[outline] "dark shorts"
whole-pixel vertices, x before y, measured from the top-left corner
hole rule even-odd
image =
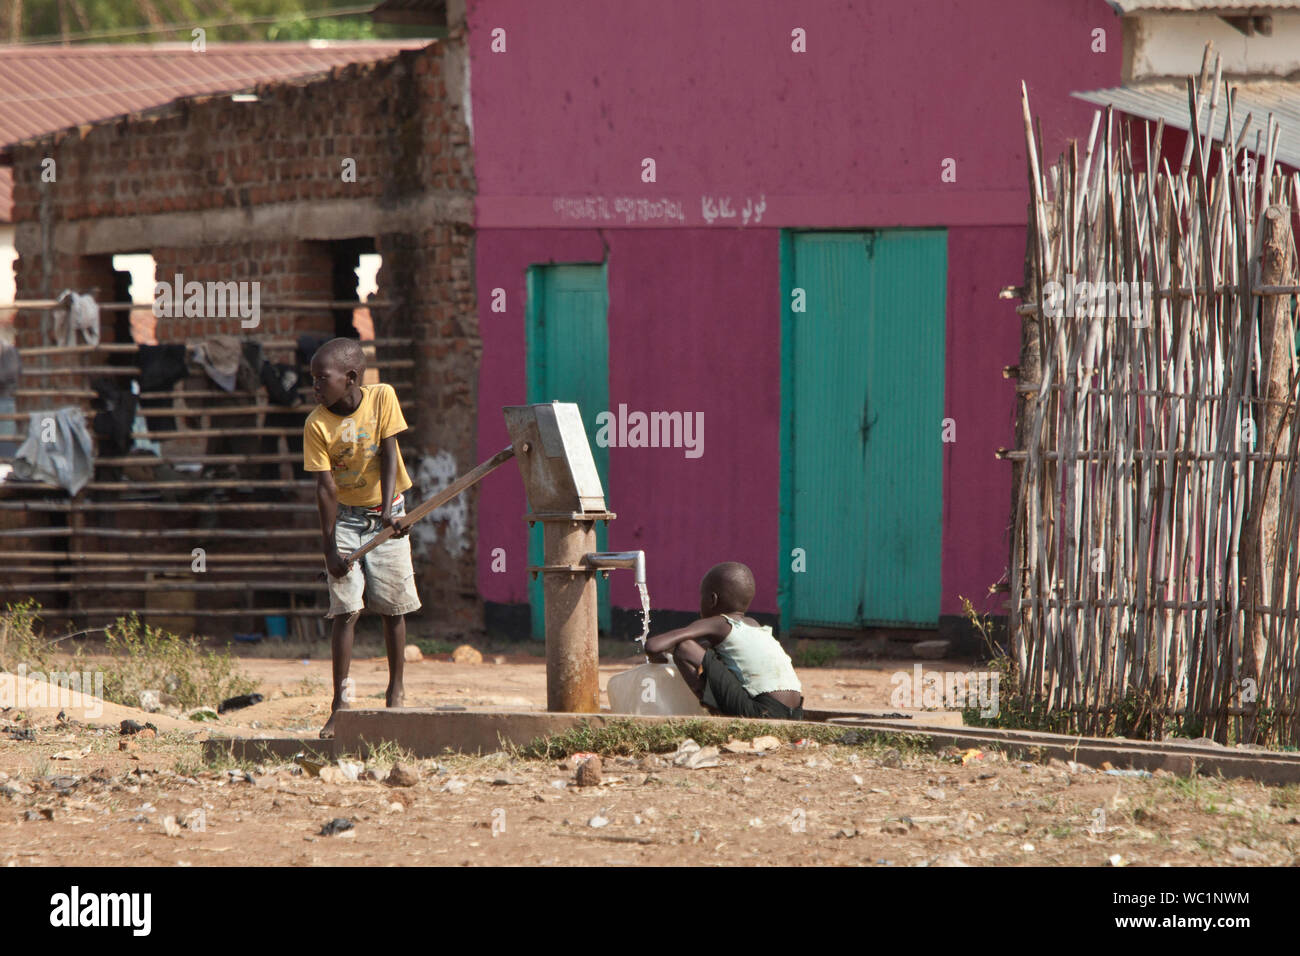
[[[707,684],[701,700],[705,705],[728,715],[752,718],[803,720],[803,706],[790,709],[767,693],[751,696],[746,690],[740,680],[713,648],[705,650],[701,671]]]

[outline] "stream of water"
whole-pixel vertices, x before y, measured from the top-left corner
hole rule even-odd
[[[641,635],[639,640],[643,650],[649,634],[650,616],[650,599],[647,586],[641,583],[637,583],[636,586],[639,591],[642,609],[643,621],[643,626]]]

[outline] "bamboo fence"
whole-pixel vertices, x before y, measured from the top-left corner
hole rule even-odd
[[[1296,248],[1291,212],[1300,204],[1300,175],[1286,175],[1275,160],[1279,129],[1271,114],[1263,123],[1233,113],[1233,96],[1207,52],[1199,80],[1188,78],[1190,124],[1183,156],[1161,155],[1164,127],[1097,113],[1083,156],[1074,142],[1051,169],[1043,164],[1026,92],[1022,91],[1031,199],[1024,302],[1017,427],[1014,486],[1009,624],[1019,708],[1059,729],[1084,734],[1205,735],[1220,741],[1300,746],[1300,427],[1293,427],[1298,385],[1295,332]],[[1227,116],[1223,142],[1212,140],[1216,116]],[[1106,290],[1095,299],[1079,283]]]

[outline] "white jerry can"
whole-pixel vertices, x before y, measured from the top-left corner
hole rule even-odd
[[[707,716],[708,712],[701,704],[673,664],[645,663],[612,676],[607,683],[607,693],[612,713],[642,715]]]

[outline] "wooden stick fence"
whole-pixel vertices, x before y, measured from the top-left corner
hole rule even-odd
[[[1020,365],[1006,373],[1020,376],[1016,451],[999,453],[1013,462],[1014,504],[1009,614],[1012,657],[1019,673],[1019,706],[1076,733],[1163,733],[1175,727],[1227,741],[1300,745],[1300,430],[1293,422],[1300,383],[1296,358],[1296,244],[1291,225],[1293,204],[1300,205],[1300,175],[1284,176],[1275,159],[1280,130],[1271,115],[1257,134],[1253,167],[1244,148],[1252,118],[1233,115],[1233,96],[1207,52],[1200,80],[1188,79],[1190,127],[1182,158],[1161,155],[1164,124],[1120,123],[1109,109],[1096,117],[1083,156],[1074,142],[1050,169],[1042,163],[1026,90],[1022,100],[1031,200]],[[1219,109],[1228,120],[1223,143],[1210,138]]]

